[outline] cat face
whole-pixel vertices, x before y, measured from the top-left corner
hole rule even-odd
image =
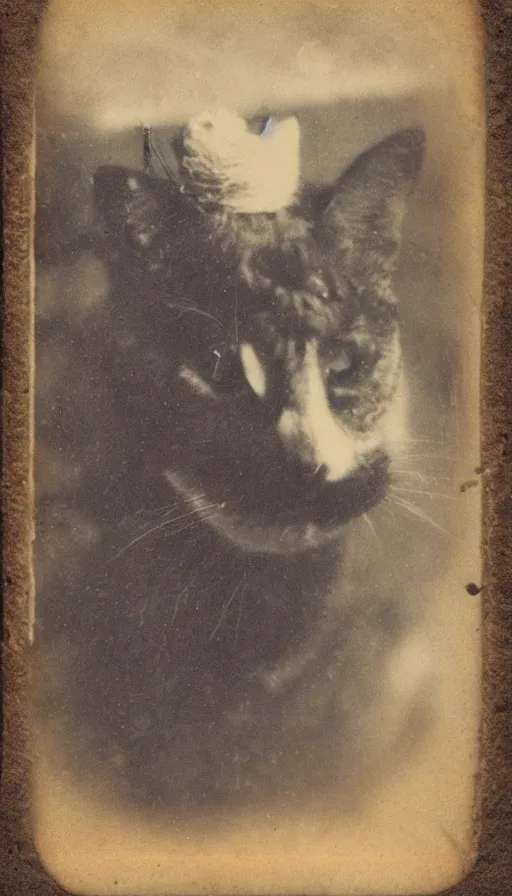
[[[389,281],[397,256],[407,199],[421,169],[424,138],[420,129],[397,133],[359,157],[331,190],[306,189],[295,206],[273,214],[235,214],[219,207],[203,208],[178,184],[119,168],[99,168],[95,178],[96,204],[107,227],[105,254],[110,273],[121,366],[131,397],[125,393],[126,409],[153,428],[152,451],[167,481],[208,524],[248,551],[284,553],[314,548],[336,535],[348,521],[366,512],[386,494],[392,449],[405,432],[405,402],[397,307]]]

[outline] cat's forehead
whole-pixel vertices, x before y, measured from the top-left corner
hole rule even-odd
[[[221,237],[221,241],[229,245],[237,254],[241,255],[267,247],[277,247],[300,242],[313,246],[315,242],[312,233],[313,225],[301,212],[301,208],[283,209],[273,214],[257,214],[247,215],[223,213],[214,215],[210,221],[211,231]]]
[[[334,336],[344,327],[348,326],[358,313],[358,304],[350,284],[341,267],[333,263],[328,253],[318,242],[312,226],[306,219],[288,210],[279,214],[239,222],[235,246],[237,271],[236,277],[241,305],[240,309],[251,328],[259,331],[262,337],[280,342],[291,337],[301,340]]]
[[[187,292],[194,304],[205,302],[209,311],[213,310],[228,330],[267,345],[275,353],[291,339],[300,344],[315,338],[322,343],[334,342],[353,330],[354,326],[376,335],[384,326],[386,339],[393,316],[389,295],[384,296],[385,278],[366,278],[363,287],[349,274],[339,245],[327,242],[321,228],[300,205],[271,214],[244,215],[227,213],[218,209],[193,221],[192,232],[198,246],[198,255],[193,264],[189,255],[170,242],[170,264],[167,271],[171,284]],[[187,275],[177,280],[180,271]],[[199,256],[203,263],[196,263]]]

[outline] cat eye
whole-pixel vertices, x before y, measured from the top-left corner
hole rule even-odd
[[[224,345],[215,347],[210,349],[208,354],[205,372],[209,380],[217,386],[224,388],[239,388],[246,382],[240,362],[238,353],[233,349]]]
[[[329,374],[342,375],[351,370],[353,363],[348,351],[342,350],[334,360],[329,363]]]
[[[348,352],[343,351],[327,368],[327,386],[332,398],[346,400],[353,395],[355,385],[361,371],[361,365],[355,360],[351,358]]]
[[[326,367],[327,387],[337,400],[342,398],[346,400],[353,396],[355,387],[359,385],[363,379],[369,375],[373,369],[377,360],[377,350],[372,340],[361,339],[348,342],[337,350],[327,362]]]

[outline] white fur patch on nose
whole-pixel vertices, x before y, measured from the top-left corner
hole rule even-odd
[[[325,468],[325,478],[327,482],[336,482],[350,474],[356,467],[355,443],[328,414],[324,413],[321,407],[315,413],[307,417],[289,408],[282,413],[277,426],[278,432],[285,444],[315,469]]]
[[[263,398],[266,392],[266,376],[263,367],[252,346],[248,343],[243,343],[240,347],[240,358],[246,380],[258,397]]]
[[[295,388],[295,407],[285,409],[282,413],[277,426],[278,432],[285,443],[307,463],[316,468],[324,467],[326,471],[326,481],[334,482],[342,479],[352,472],[357,464],[355,441],[351,435],[345,432],[339,423],[335,420],[328,403],[325,387],[319,365],[316,344],[310,343],[306,348],[303,366],[296,377]]]

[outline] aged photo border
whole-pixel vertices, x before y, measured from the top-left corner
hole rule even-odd
[[[32,452],[30,425],[32,410],[32,317],[30,293],[33,275],[31,253],[34,112],[33,107],[34,53],[37,24],[45,9],[44,0],[1,0],[2,24],[2,163],[3,367],[2,420],[3,434],[3,724],[0,810],[0,893],[26,896],[65,893],[48,878],[32,848],[29,829],[28,746],[28,723],[25,693],[28,676],[26,642],[29,618],[31,585],[28,560],[32,543],[31,502]],[[512,661],[512,369],[512,312],[508,298],[511,291],[509,254],[512,180],[507,161],[512,130],[512,60],[512,5],[510,0],[482,0],[481,8],[486,38],[487,156],[486,253],[483,322],[482,393],[481,415],[482,449],[481,473],[484,499],[483,561],[483,593],[484,697],[478,828],[480,833],[476,863],[470,877],[448,892],[462,896],[497,896],[507,892],[512,866],[512,693],[509,684]]]

